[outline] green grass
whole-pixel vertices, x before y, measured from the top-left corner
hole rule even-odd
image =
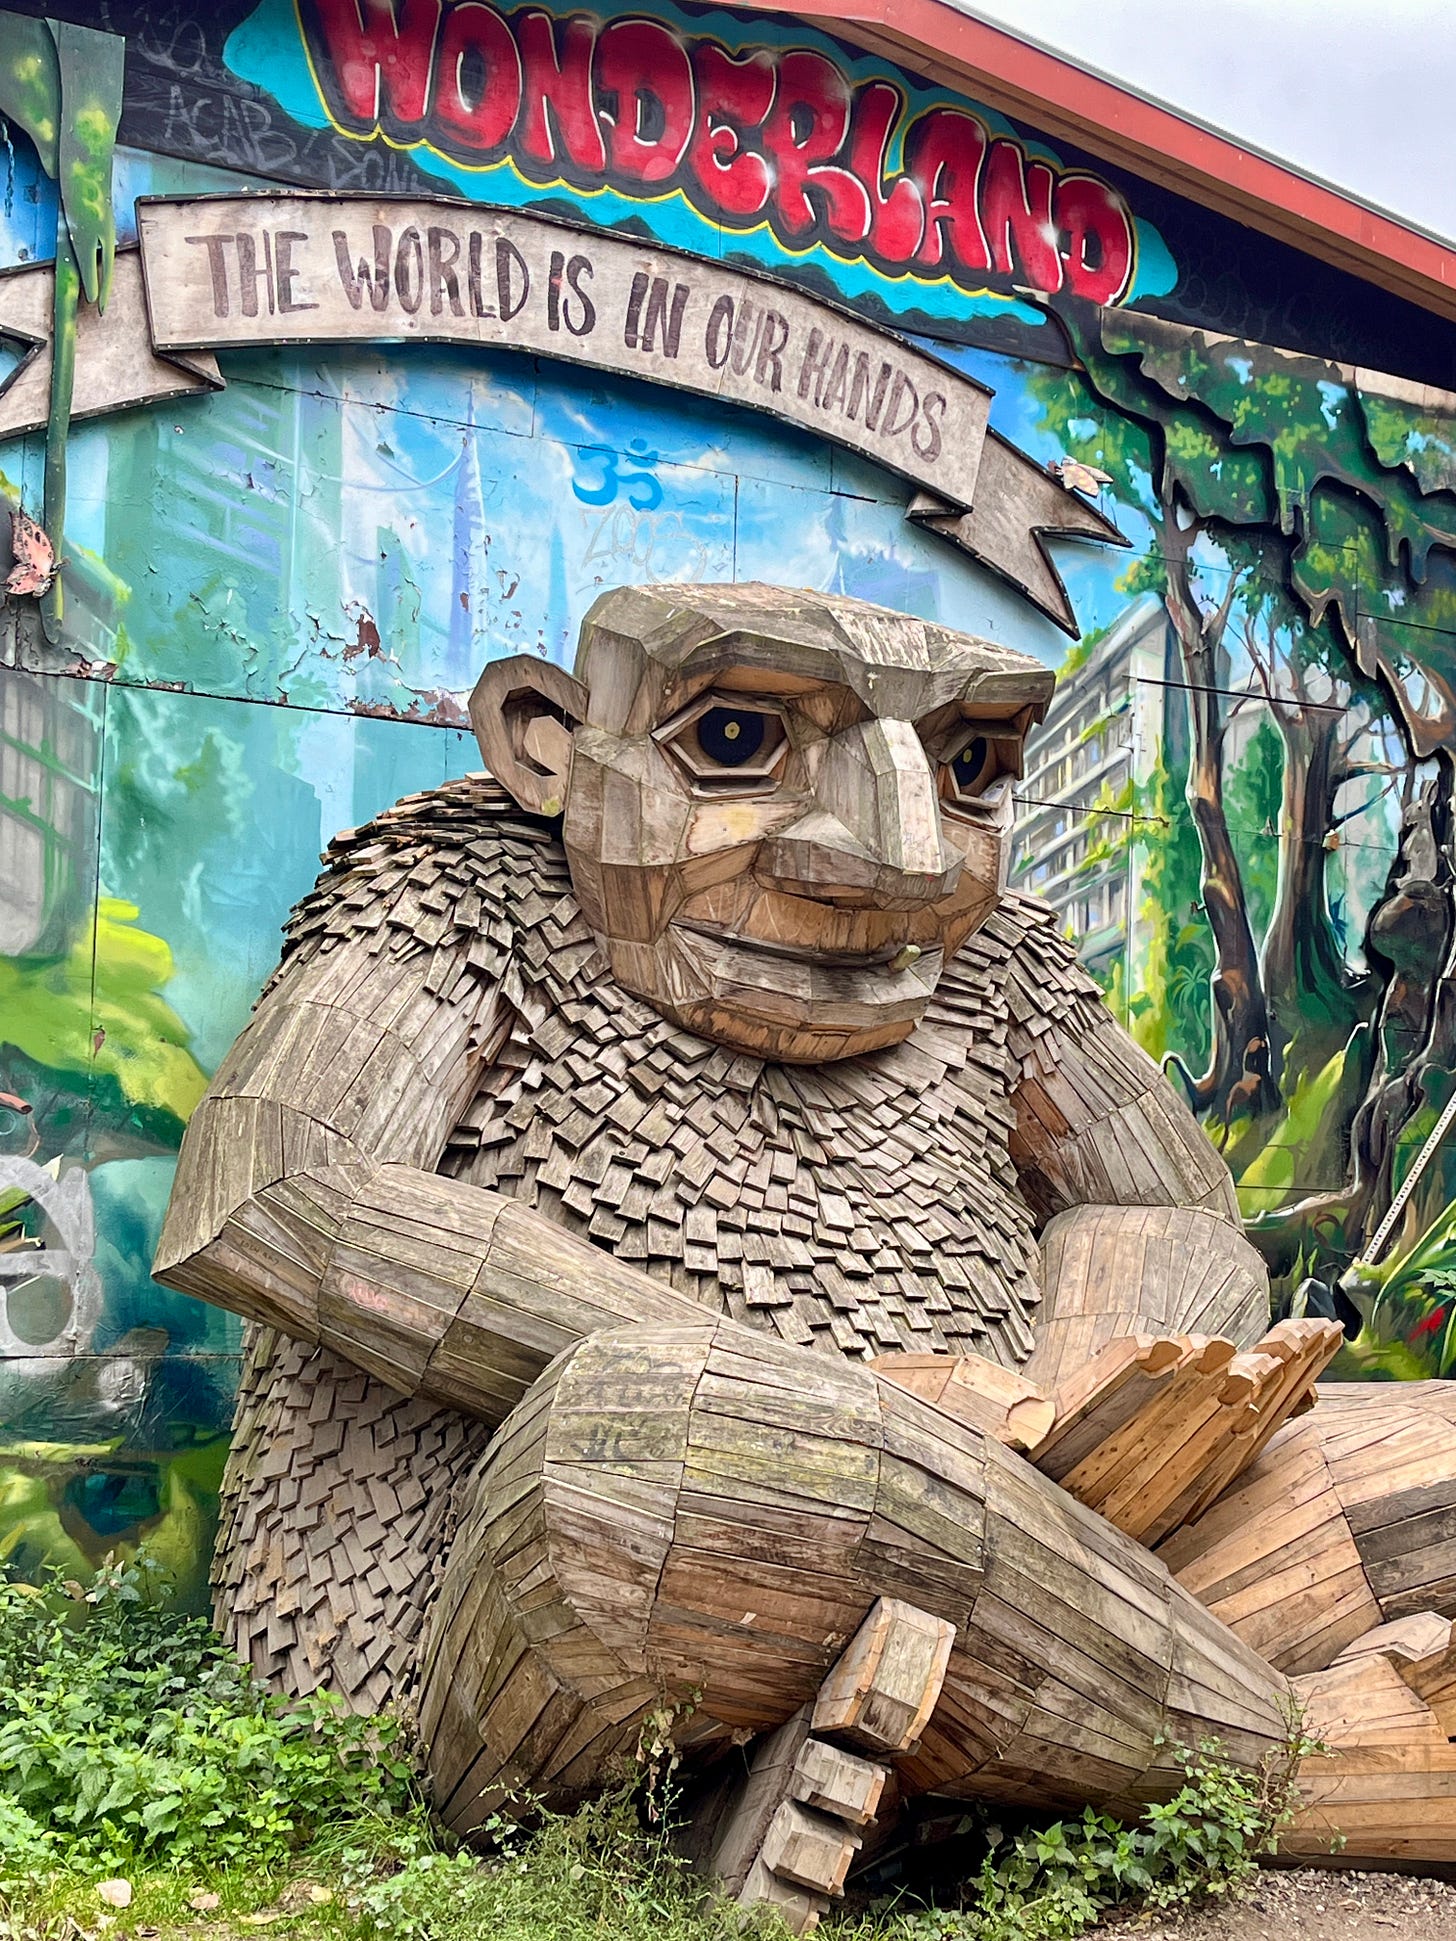
[[[681,1863],[662,1834],[644,1827],[627,1788],[572,1815],[548,1819],[531,1837],[486,1861],[441,1847],[423,1820],[408,1828],[383,1819],[373,1827],[355,1821],[342,1836],[313,1842],[288,1868],[261,1872],[242,1866],[192,1873],[153,1868],[127,1876],[133,1899],[124,1910],[110,1910],[99,1894],[97,1881],[56,1873],[11,1889],[7,1941],[78,1941],[75,1930],[108,1932],[119,1941],[155,1934],[167,1941],[238,1941],[274,1933],[298,1941],[577,1941],[741,1941],[744,1924]],[[747,1930],[769,1941],[783,1941],[782,1922],[760,1916]],[[216,1906],[196,1907],[199,1895],[216,1896]]]

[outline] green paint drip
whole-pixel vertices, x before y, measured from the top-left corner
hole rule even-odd
[[[27,134],[35,145],[43,170],[53,180],[57,178],[61,113],[61,79],[56,47],[44,21],[5,13],[0,14],[0,114]]]
[[[0,12],[0,114],[31,137],[44,172],[59,184],[53,303],[52,366],[46,438],[43,524],[58,554],[63,549],[66,508],[68,441],[75,372],[77,318],[81,293],[104,310],[112,278],[116,243],[112,191],[113,158],[123,92],[125,43],[122,37],[63,22],[45,22]],[[46,639],[55,645],[62,631],[64,595],[60,570],[40,605]]]
[[[67,490],[68,436],[74,385],[77,315],[81,280],[64,216],[58,212],[53,312],[52,363],[44,474],[44,525],[59,555],[63,541]],[[63,578],[59,567],[51,586],[40,602],[42,623],[47,640],[54,645],[60,640],[64,609]]]

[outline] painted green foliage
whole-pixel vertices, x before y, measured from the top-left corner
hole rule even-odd
[[[90,1083],[93,1119],[98,1102],[106,1109],[108,1142],[113,1145],[126,1130],[139,1146],[170,1151],[207,1084],[188,1044],[188,1031],[161,993],[173,975],[171,952],[164,941],[137,927],[137,906],[101,896],[86,927],[60,960],[0,959],[0,1004],[8,1046],[34,1069],[55,1079],[70,1075]]]
[[[1381,465],[1391,468],[1404,466],[1411,472],[1422,492],[1456,491],[1456,417],[1447,400],[1444,405],[1407,386],[1375,388],[1371,381],[1356,381],[1369,443]]]
[[[1065,320],[1091,394],[1081,407],[1060,407],[1065,380],[1048,381],[1045,426],[1069,452],[1104,467],[1119,498],[1147,513],[1154,549],[1135,571],[1163,595],[1185,675],[1183,728],[1153,770],[1151,807],[1165,826],[1146,840],[1147,958],[1130,1006],[1136,1029],[1177,1075],[1228,1155],[1285,1296],[1310,1275],[1357,1298],[1368,1320],[1359,1354],[1385,1372],[1452,1372],[1453,1300],[1440,1275],[1456,1272],[1456,1159],[1440,1153],[1376,1267],[1364,1262],[1379,1223],[1450,1092],[1456,1056],[1448,967],[1456,932],[1456,823],[1451,746],[1456,729],[1456,495],[1450,461],[1456,418],[1447,399],[1256,344],[1217,339],[1139,315],[1070,311]],[[1342,852],[1346,825],[1384,797],[1398,808],[1399,832],[1360,938],[1346,930],[1350,870],[1372,865]],[[1236,717],[1248,694],[1263,696],[1261,727],[1236,753]]]
[[[1380,395],[1360,385],[1349,369],[1234,339],[1219,339],[1123,311],[1072,326],[1098,395],[1161,423],[1170,482],[1198,513],[1234,525],[1264,525],[1273,520],[1291,544],[1289,576],[1317,623],[1330,607],[1364,674],[1388,673],[1398,685],[1412,660],[1400,637],[1411,625],[1430,628],[1456,543],[1456,482],[1439,455],[1456,434],[1456,420],[1420,399]],[[1430,639],[1419,663],[1425,693],[1406,692],[1404,710],[1419,753],[1429,753],[1456,727],[1455,671],[1445,653],[1432,665]],[[1269,489],[1262,497],[1247,479],[1247,463],[1259,464]],[[1226,488],[1230,465],[1240,484],[1232,495]],[[1190,410],[1199,418],[1198,432],[1187,423]]]

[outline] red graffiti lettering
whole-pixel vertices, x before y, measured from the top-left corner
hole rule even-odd
[[[845,140],[850,118],[851,96],[847,80],[824,56],[795,50],[780,58],[776,99],[762,129],[762,144],[776,171],[776,212],[780,226],[790,238],[801,238],[818,227],[821,207],[830,233],[841,240],[858,244],[868,236],[870,225],[869,199],[864,187],[848,169],[830,163]]]
[[[608,145],[611,169],[631,180],[654,184],[671,179],[676,173],[693,129],[695,107],[692,69],[686,52],[668,28],[648,20],[617,21],[605,28],[598,43],[596,69],[598,90],[614,97],[615,106],[609,120]]]
[[[606,167],[606,153],[594,106],[591,68],[597,30],[588,19],[575,15],[560,25],[558,46],[556,26],[550,15],[532,10],[516,17],[516,29],[523,65],[522,106],[516,137],[523,156],[541,172],[556,175],[563,160],[589,172],[602,173]]]
[[[864,261],[888,276],[951,277],[968,291],[1024,287],[1110,303],[1127,297],[1136,265],[1136,231],[1125,200],[1114,188],[1081,171],[1062,172],[1004,135],[993,140],[976,114],[947,104],[910,115],[904,87],[886,78],[855,82],[830,54],[799,48],[736,53],[643,16],[548,15],[537,3],[515,12],[474,0],[295,0],[320,92],[335,124],[367,139],[381,133],[398,146],[426,145],[477,168],[501,157],[544,185],[678,193],[707,219],[733,229],[767,223],[784,244]],[[430,258],[426,282],[431,304],[481,303],[482,264]],[[847,368],[824,379],[849,409],[896,411],[870,374]],[[374,302],[380,272],[350,265],[350,289]],[[390,273],[416,293],[413,244]],[[724,318],[714,343],[738,345],[747,320]],[[927,442],[940,436],[927,398],[916,421]]]
[[[501,15],[477,0],[464,0],[447,14],[440,46],[433,110],[454,144],[473,153],[495,150],[507,141],[521,105],[521,62],[514,38]]]
[[[981,200],[983,228],[990,247],[992,266],[1003,275],[1014,276],[1045,292],[1056,293],[1062,286],[1062,268],[1051,212],[1054,173],[1046,164],[1028,159],[1014,142],[999,140],[992,144],[986,163],[984,187]]]
[[[870,236],[874,252],[887,262],[898,264],[910,262],[919,247],[925,222],[925,210],[920,188],[909,175],[901,176],[887,192],[884,185],[890,137],[901,116],[904,100],[899,90],[886,82],[871,82],[861,92],[855,108],[849,151],[850,168],[867,191],[871,212]]]
[[[914,125],[906,142],[907,166],[923,197],[925,212],[924,237],[917,260],[928,267],[957,264],[972,272],[989,270],[990,260],[979,211],[979,187],[986,145],[985,129],[973,116],[945,109],[933,111]]]
[[[710,207],[738,219],[755,216],[765,208],[771,190],[771,174],[763,156],[742,147],[743,132],[759,127],[768,115],[776,88],[776,75],[770,60],[760,53],[734,58],[712,43],[703,43],[695,50],[694,63],[700,105],[687,159],[692,179]]]
[[[1134,229],[1126,206],[1113,189],[1091,177],[1078,175],[1062,178],[1057,184],[1053,201],[1054,222],[1063,239],[1067,286],[1080,296],[1101,304],[1113,303],[1126,294],[1135,259]]]
[[[425,114],[429,96],[435,42],[441,15],[441,0],[374,0],[312,0],[302,13],[304,35],[314,57],[314,70],[325,78],[328,105],[342,124],[367,133],[381,126],[389,133],[415,129]]]

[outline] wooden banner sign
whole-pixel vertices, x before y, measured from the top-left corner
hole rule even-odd
[[[263,345],[444,341],[549,356],[763,411],[873,460],[913,486],[908,512],[1006,578],[1070,634],[1078,628],[1043,535],[1121,541],[1117,528],[1040,466],[987,429],[991,391],[898,336],[782,281],[608,231],[442,199],[392,199],[305,193],[139,199],[136,212],[150,342],[142,342],[140,306],[99,322],[95,358],[131,381],[106,385],[94,408],[146,402],[211,380],[210,352]],[[43,268],[0,279],[0,335],[22,336],[33,347]],[[0,436],[30,427],[13,416],[13,397],[0,392]]]
[[[295,195],[140,203],[138,214],[154,346],[161,352],[257,343],[419,341],[477,344],[552,356],[762,409],[858,451],[964,511],[972,505],[991,396],[987,390],[902,341],[781,284],[609,232],[571,230],[539,217],[474,207]]]

